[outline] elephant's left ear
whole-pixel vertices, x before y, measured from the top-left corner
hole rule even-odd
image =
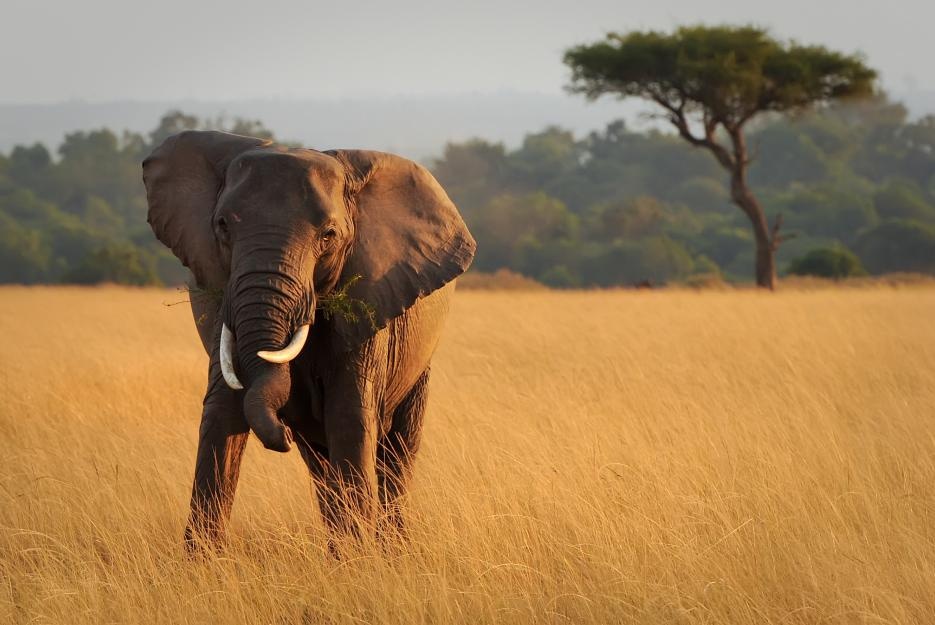
[[[398,156],[372,151],[341,150],[328,152],[344,164],[348,174],[348,194],[355,216],[356,238],[345,265],[339,286],[359,275],[348,291],[351,297],[363,301],[373,314],[370,320],[363,315],[355,322],[336,320],[342,332],[352,342],[362,341],[413,305],[420,298],[432,293],[464,272],[473,260],[476,244],[454,204],[431,174],[418,164]]]

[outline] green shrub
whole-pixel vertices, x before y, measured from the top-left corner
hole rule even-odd
[[[538,277],[542,283],[551,287],[564,288],[571,288],[580,286],[580,280],[569,268],[564,265],[557,265],[547,270]]]
[[[815,276],[836,279],[867,275],[857,256],[843,247],[837,246],[835,247],[813,249],[804,255],[792,260],[788,268],[788,274],[803,276]]]

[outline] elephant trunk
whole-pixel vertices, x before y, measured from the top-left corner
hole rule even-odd
[[[277,413],[287,402],[291,391],[291,378],[289,361],[301,351],[314,315],[314,292],[309,289],[302,289],[297,281],[277,272],[273,275],[268,273],[254,274],[231,281],[231,296],[226,313],[233,326],[230,332],[236,340],[236,358],[246,391],[243,402],[244,413],[249,426],[267,449],[283,452],[289,451],[292,441],[292,432],[280,419]],[[225,355],[222,350],[221,359],[223,364]]]
[[[243,404],[244,414],[249,426],[267,449],[282,452],[289,452],[293,438],[290,428],[281,421],[277,413],[285,404],[288,399],[291,386],[291,379],[288,365],[284,364],[272,365],[267,372],[251,384],[245,395]]]

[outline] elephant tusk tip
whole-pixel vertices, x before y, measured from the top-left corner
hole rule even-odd
[[[262,359],[268,362],[277,363],[283,362],[277,357],[276,352],[262,350],[257,352],[257,356]]]
[[[258,357],[268,362],[280,364],[289,362],[298,356],[304,346],[308,336],[310,325],[304,324],[298,328],[288,345],[283,349],[276,351],[270,351],[264,350],[256,352]]]
[[[257,356],[263,360],[272,363],[280,364],[290,362],[295,356],[285,355],[279,352],[261,350],[257,352]]]

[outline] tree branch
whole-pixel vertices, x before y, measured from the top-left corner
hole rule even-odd
[[[729,151],[715,138],[715,132],[719,121],[717,117],[705,111],[703,117],[704,137],[698,137],[691,130],[685,112],[685,99],[681,100],[676,107],[659,89],[650,89],[649,94],[651,99],[669,113],[668,120],[678,131],[681,137],[695,147],[704,147],[711,151],[722,166],[729,170],[733,170],[736,164]]]
[[[745,168],[751,163],[752,159],[748,157],[748,152],[741,122],[728,125],[725,125],[730,136],[733,147],[733,158],[740,168]]]
[[[780,233],[780,230],[784,222],[783,213],[778,213],[775,218],[770,233],[769,244],[772,251],[775,252],[783,242],[787,241],[796,237],[796,233]]]
[[[678,114],[671,117],[670,121],[678,130],[681,137],[688,141],[693,145],[706,148],[712,152],[722,166],[729,170],[733,170],[735,166],[735,162],[728,151],[715,137],[715,130],[718,122],[711,120],[706,120],[704,124],[705,128],[705,134],[704,138],[696,137],[691,131],[683,112],[679,110]]]

